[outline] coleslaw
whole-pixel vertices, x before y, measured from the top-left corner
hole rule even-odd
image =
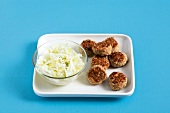
[[[67,45],[59,44],[45,50],[44,54],[38,57],[36,65],[38,70],[39,71],[43,74],[53,77],[61,78],[66,77],[72,76],[73,75],[80,71],[84,66],[84,63],[81,58],[82,56],[82,55],[78,53],[70,47]]]

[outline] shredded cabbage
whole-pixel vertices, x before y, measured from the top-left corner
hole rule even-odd
[[[46,50],[45,50],[44,54],[40,56],[37,60],[36,66],[37,66],[38,71],[39,71],[44,74],[49,76],[56,77],[68,77],[75,74],[81,70],[84,66],[84,63],[81,58],[83,56],[80,54],[75,52],[72,48],[67,45],[57,45],[50,48],[49,48]]]

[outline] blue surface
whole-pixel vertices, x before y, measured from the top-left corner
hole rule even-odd
[[[122,1],[104,0],[90,0],[80,1],[72,0],[64,1],[50,0],[45,2],[41,0],[28,0],[30,1],[22,0],[0,0],[0,78],[0,113],[17,112],[56,112],[60,113],[64,111],[65,113],[77,112],[75,113],[84,112],[84,113],[91,112],[99,112],[103,113],[115,112],[119,113],[128,112],[126,113],[133,112],[139,113],[148,112],[170,112],[169,102],[170,104],[170,70],[169,66],[170,60],[170,15],[169,16],[170,8],[170,0],[146,0],[138,2],[120,0]],[[136,75],[136,88],[134,94],[129,97],[118,99],[120,98],[42,98],[35,95],[32,89],[32,78],[33,68],[31,58],[36,46],[37,41],[40,36],[47,33],[121,33],[129,35],[132,38],[134,46],[134,51]]]

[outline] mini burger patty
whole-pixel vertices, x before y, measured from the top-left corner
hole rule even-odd
[[[97,55],[102,56],[110,55],[112,51],[112,47],[111,44],[107,43],[103,41],[104,42],[100,42],[96,44],[92,47],[93,52]]]
[[[85,50],[88,56],[90,57],[94,55],[92,48],[96,43],[96,42],[89,39],[85,40],[84,39],[82,43],[81,44],[81,45]]]
[[[91,66],[97,65],[101,65],[105,70],[110,66],[110,63],[108,59],[108,56],[101,56],[97,55],[93,57],[91,62]]]
[[[107,75],[105,70],[102,66],[98,65],[95,65],[91,67],[91,68],[87,74],[87,78],[90,83],[96,85],[94,84],[99,84],[103,83],[101,82],[105,80]]]
[[[105,38],[104,42],[111,44],[112,48],[112,53],[117,52],[121,51],[120,50],[118,42],[113,38],[115,37],[110,37],[106,39]]]
[[[127,78],[123,73],[117,72],[112,72],[109,76],[109,85],[111,89],[117,91],[117,90],[121,90],[122,88],[126,87],[127,83]]]
[[[113,67],[120,67],[124,66],[127,62],[128,59],[126,54],[122,52],[114,52],[116,53],[111,53],[113,54],[109,55],[109,59],[110,63]]]

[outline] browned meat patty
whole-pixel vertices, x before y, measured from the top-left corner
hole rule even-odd
[[[111,53],[113,54],[109,55],[109,59],[110,63],[113,67],[120,67],[124,66],[127,62],[128,59],[126,54],[121,52],[114,52],[116,53]]]
[[[109,85],[111,89],[116,91],[119,90],[124,89],[122,88],[126,87],[127,83],[127,78],[123,73],[117,72],[112,72],[109,76]]]
[[[105,80],[107,75],[105,70],[102,66],[98,65],[95,65],[91,67],[91,68],[87,74],[87,78],[90,83],[96,85],[94,84],[99,84],[103,83],[101,82]]]
[[[85,50],[88,56],[90,57],[94,55],[93,50],[92,52],[92,48],[96,43],[96,42],[89,39],[85,40],[81,43],[81,45]]]
[[[110,37],[104,40],[107,44],[108,43],[111,44],[112,48],[112,53],[117,52],[121,51],[120,50],[118,42],[113,38],[115,37]]]
[[[93,57],[91,62],[91,66],[97,65],[101,65],[105,70],[110,66],[110,63],[108,59],[108,56],[99,56],[97,55]]]
[[[96,44],[92,47],[93,52],[97,55],[102,56],[110,55],[112,51],[112,47],[111,44],[107,43],[103,41],[104,42],[100,42]]]

